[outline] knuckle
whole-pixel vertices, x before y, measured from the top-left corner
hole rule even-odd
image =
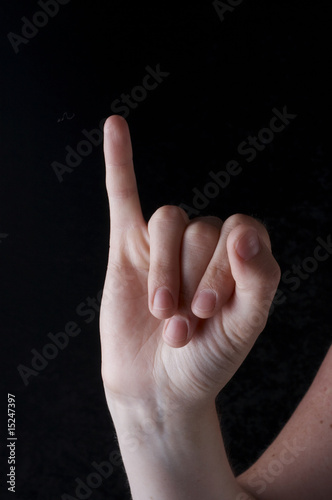
[[[215,216],[205,216],[203,217],[198,217],[194,219],[193,219],[192,223],[202,222],[206,224],[209,224],[218,228],[219,229],[222,227],[223,223],[223,222],[219,217]]]
[[[152,216],[148,224],[160,223],[161,221],[165,222],[176,223],[179,221],[185,220],[186,221],[188,217],[185,211],[181,208],[177,206],[173,205],[164,205],[166,206],[159,207]]]
[[[271,282],[275,289],[276,288],[277,288],[281,278],[281,270],[279,265],[275,259],[273,257],[273,267],[271,271],[270,278]]]
[[[214,264],[210,264],[209,268],[208,283],[211,288],[214,288],[219,286],[224,283],[230,279],[230,269],[225,266],[220,265],[216,263]]]
[[[225,225],[230,227],[233,228],[240,224],[252,224],[252,222],[256,220],[247,215],[239,213],[235,214],[234,214],[227,218],[226,222],[225,220]]]
[[[162,276],[166,277],[170,275],[174,275],[178,273],[178,268],[177,270],[174,266],[174,262],[171,262],[173,261],[167,259],[162,261],[158,260],[152,264],[150,270],[150,274],[161,277]]]
[[[211,247],[211,245],[215,244],[219,236],[219,229],[215,226],[207,223],[202,220],[196,220],[188,226],[185,232],[184,237],[185,241],[189,242],[192,247],[202,248]]]
[[[136,188],[134,187],[127,187],[129,186],[123,187],[116,186],[115,188],[113,184],[108,187],[108,191],[111,198],[115,200],[122,201],[124,201],[131,198],[136,192]]]
[[[278,286],[280,280],[281,274],[280,267],[273,257],[272,263],[269,263],[269,265],[263,267],[262,272],[258,273],[257,287],[260,291],[261,295],[269,298],[273,298],[273,296]]]
[[[226,220],[224,224],[226,228],[230,231],[239,225],[254,226],[259,233],[262,237],[265,242],[270,246],[270,239],[268,231],[263,221],[245,214],[238,213],[232,215]]]
[[[150,269],[149,278],[150,285],[152,285],[155,287],[165,286],[173,283],[177,281],[179,274],[179,270],[176,268],[174,268],[174,263],[162,261],[158,261],[153,264]]]

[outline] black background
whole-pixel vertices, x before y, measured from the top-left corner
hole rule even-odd
[[[170,73],[156,89],[150,91],[127,118],[131,130],[137,178],[144,213],[147,220],[161,204],[193,204],[194,187],[202,192],[211,172],[223,171],[227,162],[236,158],[244,169],[199,215],[215,214],[224,219],[239,211],[262,219],[270,231],[274,253],[284,273],[314,253],[318,236],[325,240],[331,234],[330,103],[329,53],[331,20],[328,1],[273,1],[245,0],[221,18],[212,2],[153,3],[97,0],[84,2],[73,0],[59,7],[59,13],[15,53],[7,35],[11,32],[21,35],[24,15],[30,20],[41,7],[34,0],[1,3],[1,80],[0,275],[1,383],[0,441],[2,449],[0,489],[6,481],[6,393],[16,394],[17,475],[16,494],[7,494],[9,498],[42,500],[66,498],[65,493],[75,498],[76,477],[84,481],[94,470],[91,463],[105,461],[117,446],[101,383],[98,313],[84,316],[77,313],[77,307],[102,289],[107,262],[109,221],[101,144],[60,182],[51,165],[54,161],[65,163],[66,145],[75,148],[84,137],[81,131],[94,129],[110,113],[113,101],[142,83],[148,66]],[[296,287],[281,281],[284,303],[276,307],[264,331],[246,361],[218,399],[226,446],[236,475],[250,465],[268,445],[287,420],[309,386],[331,342],[330,304],[332,299],[329,258]],[[61,332],[69,321],[75,321],[82,330],[63,351],[25,385],[16,366],[31,366],[31,348],[40,351],[49,340],[46,334]],[[250,163],[237,152],[238,144],[268,125],[275,109],[285,108],[297,117]],[[127,499],[128,490],[122,466],[115,466],[112,475],[86,497],[93,499]]]

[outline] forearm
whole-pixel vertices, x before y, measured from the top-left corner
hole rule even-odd
[[[236,480],[227,459],[223,443],[217,414],[214,405],[210,408],[195,413],[185,414],[178,410],[167,411],[165,415],[157,415],[153,408],[127,409],[120,404],[109,402],[109,404],[130,486],[133,500],[190,500],[253,500],[251,496],[246,493]]]
[[[251,467],[237,478],[238,482],[260,500],[293,500],[298,498],[302,500],[323,499],[330,499],[332,488],[332,390],[331,386],[332,370],[332,347],[331,347],[311,386],[289,420],[279,434],[267,449]]]

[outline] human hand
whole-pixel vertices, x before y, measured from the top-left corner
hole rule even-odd
[[[270,306],[280,278],[280,269],[272,255],[269,236],[264,226],[253,218],[242,214],[233,215],[224,222],[215,217],[205,217],[189,220],[185,212],[177,206],[165,206],[158,209],[147,224],[142,214],[133,165],[131,144],[128,125],[121,116],[111,116],[106,122],[104,128],[104,149],[106,168],[106,185],[109,198],[111,225],[109,257],[100,314],[100,324],[102,355],[102,374],[107,397],[129,405],[145,403],[156,405],[164,398],[184,408],[198,407],[212,401],[235,373],[249,352],[266,323]]]

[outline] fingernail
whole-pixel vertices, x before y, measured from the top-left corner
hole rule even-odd
[[[181,343],[187,340],[188,336],[188,326],[186,321],[180,318],[173,317],[169,321],[166,327],[165,331],[165,335],[167,339],[173,344]]]
[[[258,234],[255,229],[249,229],[239,240],[236,245],[236,251],[241,258],[246,261],[250,260],[258,254],[260,250],[260,244]]]
[[[157,310],[168,310],[173,308],[174,304],[174,302],[172,296],[168,290],[167,288],[158,288],[156,292],[154,298],[153,304],[153,308]]]
[[[206,313],[212,312],[215,308],[216,304],[216,294],[213,290],[207,289],[200,291],[194,303],[194,308],[201,312]]]

